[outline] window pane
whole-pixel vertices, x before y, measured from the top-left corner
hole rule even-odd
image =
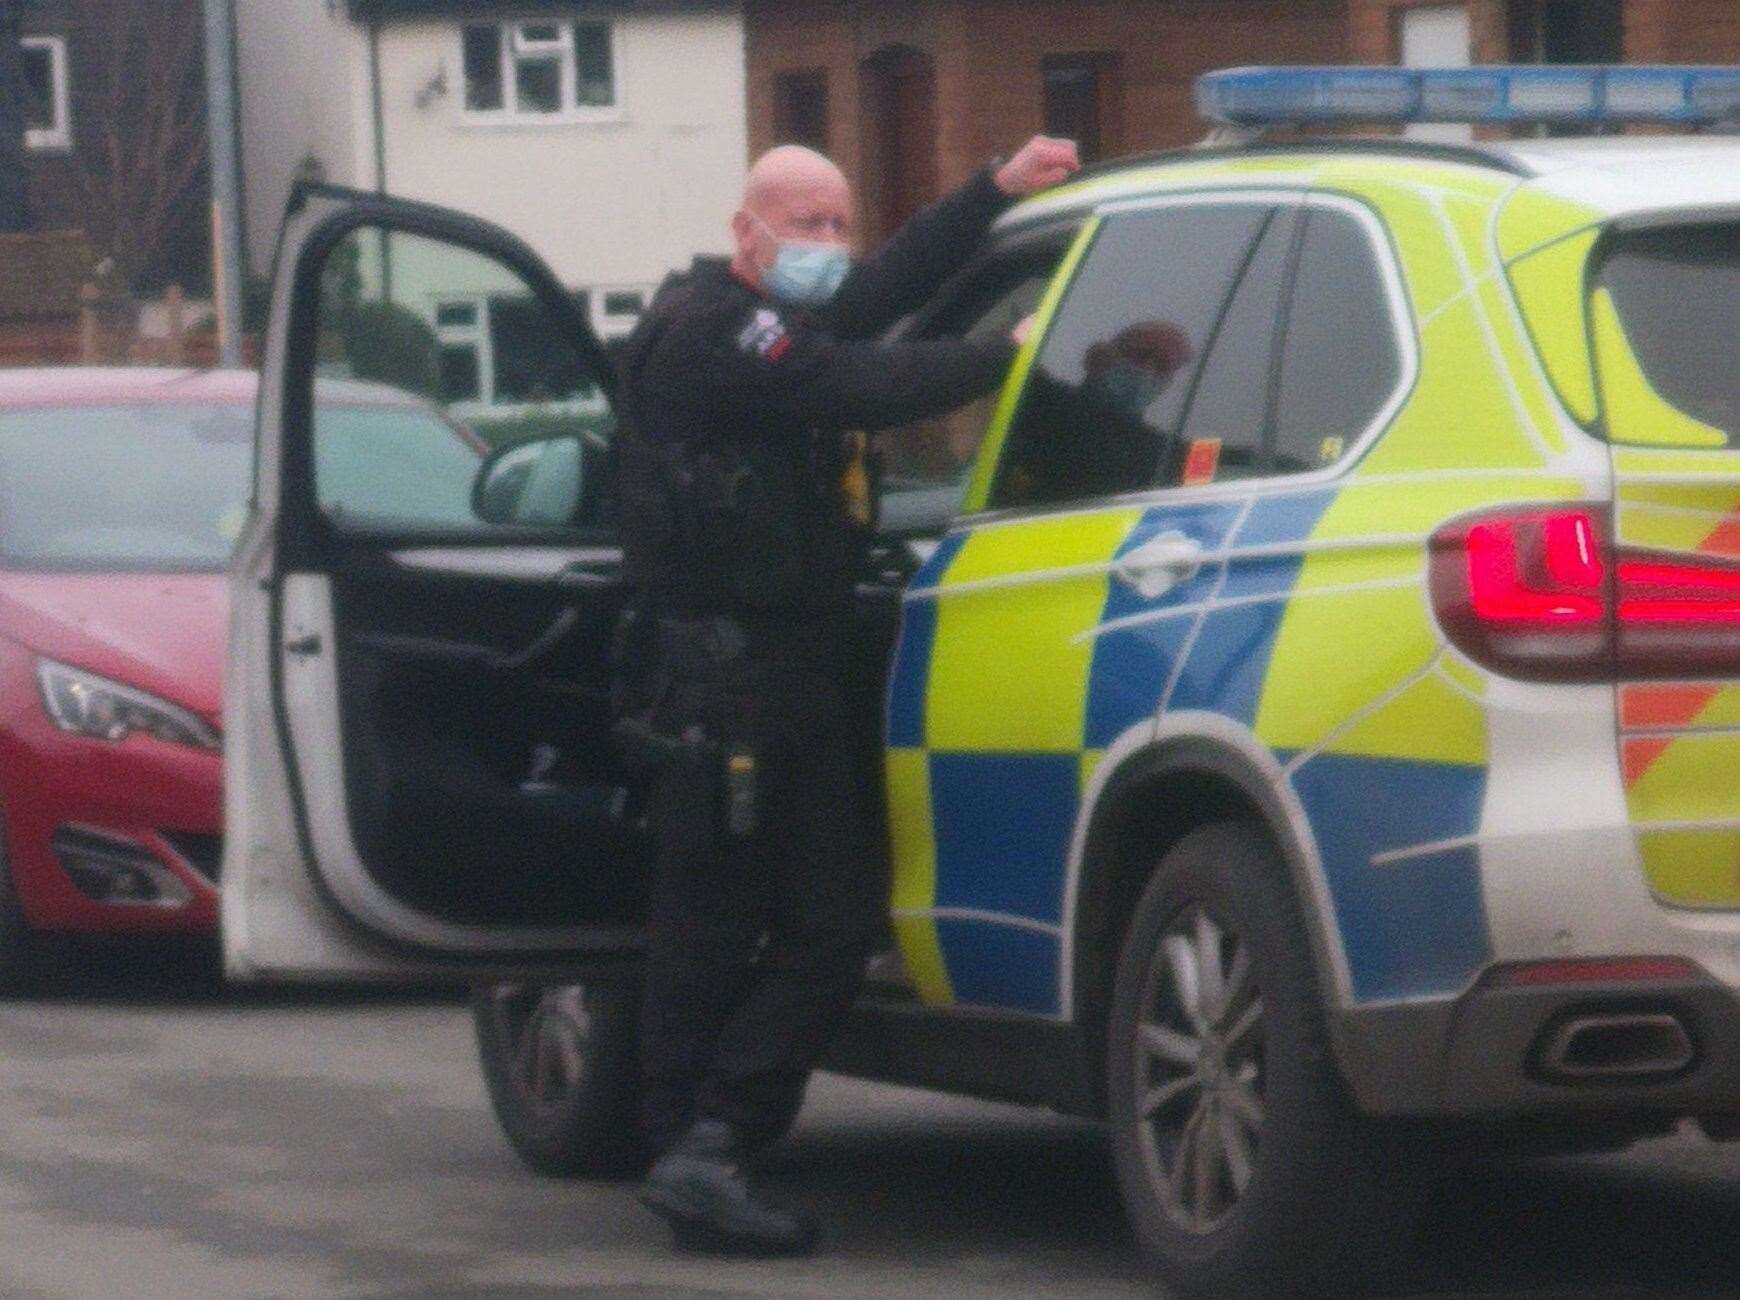
[[[1740,225],[1724,223],[1635,232],[1618,236],[1599,272],[1598,286],[1611,294],[1627,346],[1650,385],[1675,409],[1728,433],[1731,446],[1740,432],[1740,374],[1733,361],[1740,352],[1740,317],[1733,308],[1740,290]],[[1661,430],[1634,430],[1613,425],[1610,435],[1622,441],[1661,435]],[[1614,359],[1604,350],[1602,360],[1605,382],[1612,384]]]
[[[480,532],[512,524],[562,524],[603,508],[611,417],[571,329],[546,312],[526,281],[508,266],[464,247],[421,236],[367,227],[350,233],[328,254],[322,272],[317,352],[320,359],[313,427],[315,484],[321,509],[337,525],[351,530]],[[485,460],[494,447],[520,442],[561,445],[548,456],[530,453],[516,461],[520,468],[543,467],[533,476]],[[473,338],[439,336],[442,318],[470,320],[445,329],[474,332]]]
[[[1372,242],[1356,219],[1345,213],[1317,208],[1309,213],[1283,349],[1274,448],[1275,469],[1282,471],[1314,469],[1334,461],[1362,433],[1396,390],[1401,364],[1390,305]]]
[[[490,299],[489,326],[494,362],[494,400],[499,403],[547,402],[569,400],[589,395],[591,389],[574,350],[563,339],[543,306],[530,296],[499,296]]]
[[[38,571],[220,571],[243,524],[251,470],[253,417],[251,401],[111,406],[53,406],[0,411],[0,555],[7,566]]]
[[[972,468],[1000,395],[994,392],[962,408],[881,435],[878,441],[883,468],[879,527],[886,533],[940,533],[958,512]],[[1062,230],[999,255],[952,289],[929,312],[915,333],[920,338],[1006,338],[1016,325],[1035,310],[1075,231]]]
[[[49,48],[28,45],[21,52],[25,92],[25,127],[31,130],[53,130],[56,125],[52,54]]]
[[[556,60],[547,58],[519,58],[515,62],[516,74],[517,110],[522,113],[557,113],[561,108],[560,80],[560,65]]]
[[[1118,150],[1111,128],[1116,109],[1113,101],[1118,85],[1116,56],[1108,54],[1050,57],[1042,63],[1045,128],[1047,134],[1077,141],[1083,162],[1094,162]]]
[[[798,144],[826,153],[829,147],[828,78],[824,69],[806,69],[778,74],[774,84],[775,134],[779,142]]]
[[[475,327],[477,318],[477,306],[471,303],[446,303],[438,306],[436,310],[436,323],[444,327]]]
[[[501,29],[495,26],[472,25],[465,28],[463,35],[463,53],[465,84],[465,105],[468,110],[482,111],[497,110],[503,108],[503,89],[501,75]]]
[[[1154,484],[1161,466],[1174,458],[1183,405],[1202,353],[1251,248],[1269,215],[1267,207],[1228,204],[1111,216],[1087,256],[1042,346],[999,466],[993,506],[1036,506],[1135,490]]]
[[[1268,469],[1264,453],[1272,359],[1278,335],[1284,282],[1298,231],[1298,215],[1292,208],[1277,213],[1271,220],[1217,332],[1187,415],[1184,438],[1176,449],[1172,461],[1162,473],[1162,482],[1182,482],[1183,462],[1176,451],[1207,441],[1218,446],[1218,455],[1198,459],[1213,470],[1213,478],[1247,477]]]
[[[328,514],[342,521],[379,526],[397,524],[418,527],[463,527],[477,524],[471,508],[471,487],[481,465],[481,445],[467,429],[445,421],[434,406],[385,399],[357,404],[328,403],[317,410],[316,479],[318,498]]]
[[[472,401],[481,397],[479,354],[475,344],[442,346],[438,360],[440,375],[439,394],[445,402]]]
[[[609,106],[615,104],[614,75],[610,25],[601,23],[579,23],[574,28],[576,71],[576,97],[579,105],[597,107]]]
[[[548,45],[560,42],[560,29],[555,23],[524,23],[519,26],[520,39],[522,47],[537,44]]]

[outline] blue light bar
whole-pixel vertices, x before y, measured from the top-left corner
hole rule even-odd
[[[1740,125],[1740,66],[1679,67],[1656,65],[1592,66],[1521,65],[1433,69],[1382,67],[1257,67],[1217,71],[1198,78],[1196,89],[1197,110],[1206,121],[1240,127],[1354,123],[1580,124],[1592,127],[1638,122],[1700,126]]]

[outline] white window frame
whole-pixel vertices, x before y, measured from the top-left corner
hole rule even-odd
[[[633,329],[650,305],[654,286],[646,283],[616,283],[588,288],[588,312],[592,327],[601,340],[626,337]],[[607,312],[606,303],[609,295],[631,293],[640,297],[641,311],[632,315]]]
[[[488,323],[488,298],[483,295],[443,295],[435,299],[430,318],[439,348],[471,347],[477,356],[478,398],[451,403],[451,408],[457,413],[463,409],[488,408],[492,405],[494,381],[493,352]],[[471,310],[474,319],[468,324],[443,324],[440,320],[440,311],[450,307],[465,307]]]
[[[485,126],[567,125],[615,121],[623,117],[619,20],[565,17],[534,18],[461,22],[455,29],[457,65],[460,69],[459,117],[463,124]],[[502,107],[495,109],[474,109],[465,104],[464,47],[465,30],[476,27],[494,27],[498,33],[499,73],[502,90]],[[578,104],[578,69],[574,36],[576,24],[581,22],[605,28],[609,44],[613,103],[602,106]],[[556,112],[522,111],[518,105],[517,65],[520,60],[555,60],[559,70],[559,106]],[[554,24],[558,34],[554,41],[524,41],[524,28]]]
[[[67,37],[60,35],[27,35],[20,40],[21,50],[47,50],[49,54],[53,124],[47,128],[30,128],[25,131],[26,149],[38,151],[71,149],[72,143],[69,69]]]
[[[470,347],[476,352],[478,367],[478,398],[448,402],[445,409],[460,419],[509,418],[547,413],[590,413],[606,407],[602,389],[594,383],[591,396],[574,398],[560,402],[520,402],[496,400],[490,293],[475,294],[441,294],[433,299],[429,318],[439,347]],[[473,322],[463,325],[444,325],[438,322],[441,308],[463,306],[473,310]]]

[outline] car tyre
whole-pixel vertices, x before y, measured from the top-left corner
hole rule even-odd
[[[494,1111],[507,1139],[527,1166],[545,1176],[606,1179],[631,1176],[645,1169],[647,1150],[639,1118],[640,1084],[637,1045],[638,985],[623,981],[584,985],[491,984],[473,989],[473,1010],[482,1070]]]
[[[13,874],[5,824],[0,821],[0,993],[27,993],[39,990],[55,966],[58,950],[47,937],[33,929],[26,918]]]
[[[1357,1115],[1332,1056],[1306,933],[1284,864],[1260,827],[1225,821],[1194,830],[1165,853],[1135,908],[1116,972],[1107,1039],[1107,1095],[1118,1181],[1136,1236],[1167,1282],[1184,1296],[1342,1295],[1364,1291],[1385,1281],[1410,1200],[1389,1173],[1401,1173],[1395,1137]]]

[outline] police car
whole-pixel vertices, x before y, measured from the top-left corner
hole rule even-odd
[[[981,256],[905,329],[938,335],[1036,325],[999,397],[884,443],[905,490],[863,589],[863,643],[887,685],[877,704],[893,873],[891,941],[835,1058],[840,1070],[1104,1117],[1134,1229],[1171,1283],[1201,1293],[1296,1286],[1368,1259],[1430,1133],[1617,1144],[1695,1116],[1717,1137],[1740,1132],[1740,188],[1740,144],[1713,134],[1572,139],[1632,122],[1726,125],[1740,112],[1740,71],[1636,68],[1268,69],[1211,74],[1198,93],[1219,138],[1205,147],[1108,165],[1010,211]],[[485,1073],[507,1135],[538,1170],[598,1173],[634,1164],[633,986],[643,885],[635,790],[610,739],[605,652],[622,591],[608,508],[606,359],[568,295],[518,239],[466,216],[371,194],[302,187],[286,222],[264,378],[256,507],[232,573],[224,921],[229,970],[240,978],[473,980]],[[422,385],[503,446],[476,483],[476,521],[354,518],[323,483],[316,370]],[[1531,138],[1461,144],[1334,133],[1282,142],[1271,127],[1448,121],[1552,127]],[[363,299],[416,319],[410,357],[364,356],[341,324]]]

